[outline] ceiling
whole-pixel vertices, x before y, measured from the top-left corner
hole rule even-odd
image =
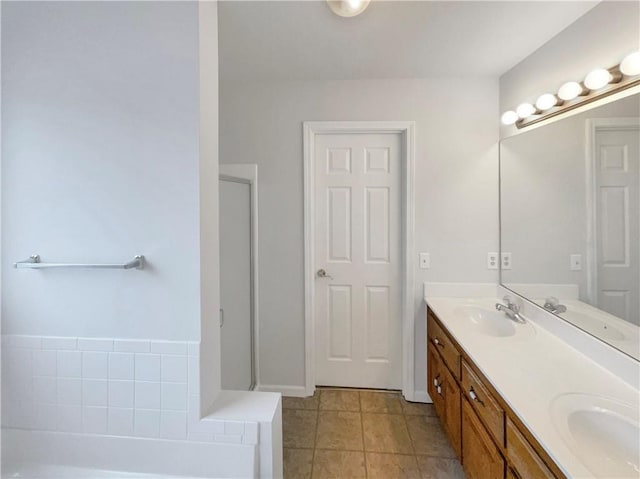
[[[440,76],[498,76],[508,70],[596,5],[598,1],[373,1],[362,15],[352,18],[341,18],[332,13],[324,0],[306,1],[219,1],[219,21],[220,75],[225,79],[292,80],[321,80],[391,78],[414,78]]]

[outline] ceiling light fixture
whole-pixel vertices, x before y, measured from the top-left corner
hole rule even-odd
[[[343,17],[353,17],[358,15],[362,13],[368,6],[371,0],[327,0],[328,7],[337,15]]]
[[[501,117],[502,124],[507,125],[515,124],[520,129],[561,114],[605,97],[636,86],[640,86],[640,51],[634,51],[626,56],[619,64],[607,69],[599,68],[589,72],[581,83],[573,81],[564,83],[559,89],[557,95],[546,93],[538,97],[534,105],[527,102],[520,104],[514,111],[510,110],[503,113]]]

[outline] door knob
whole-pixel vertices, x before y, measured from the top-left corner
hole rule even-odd
[[[319,269],[317,272],[317,276],[320,278],[324,278],[333,279],[333,277],[327,274],[327,272],[323,269]]]

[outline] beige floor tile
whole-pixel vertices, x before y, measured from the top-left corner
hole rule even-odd
[[[360,411],[359,392],[355,390],[320,390],[320,410],[345,411],[353,411],[355,412]]]
[[[364,452],[343,451],[316,450],[313,465],[313,470],[312,479],[362,479],[366,478]]]
[[[411,402],[407,401],[402,398],[401,403],[402,410],[405,415],[415,415],[436,416],[435,408],[434,408],[433,404],[419,403]]]
[[[443,429],[437,417],[417,416],[407,420],[410,435],[416,454],[420,454],[448,458],[455,458],[454,452],[450,445]]]
[[[316,443],[316,447],[321,449],[348,450],[363,451],[363,445],[362,425],[360,413],[355,412],[337,411],[319,411],[318,424]]]
[[[283,444],[285,448],[313,448],[315,444],[315,436],[317,421],[317,412],[313,411],[301,410],[287,409],[283,411]]]
[[[390,413],[397,414],[403,413],[399,393],[380,392],[366,391],[360,391],[360,401],[362,412]]]
[[[319,392],[317,389],[314,396],[302,398],[294,397],[283,397],[283,409],[296,409],[313,410],[317,410],[319,405]]]
[[[417,464],[415,456],[411,455],[385,454],[366,452],[366,459],[367,475],[368,479],[420,479],[420,471]]]
[[[418,465],[421,472],[421,479],[466,479],[461,465],[457,459],[451,459],[435,457],[423,456],[418,455],[417,458]]]
[[[283,455],[284,479],[311,479],[312,464],[314,449],[296,449],[284,448]]]
[[[363,413],[364,442],[366,451],[409,454],[413,453],[411,442],[405,421],[404,416],[400,415],[383,414]]]

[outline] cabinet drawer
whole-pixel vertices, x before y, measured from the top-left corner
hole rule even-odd
[[[464,361],[462,363],[462,392],[467,398],[474,409],[498,444],[504,446],[504,412],[481,381]]]
[[[512,422],[509,418],[507,421],[507,455],[511,463],[515,468],[519,477],[529,479],[555,479],[555,477],[526,439]]]
[[[460,379],[460,354],[453,343],[429,313],[428,330],[428,336],[430,343],[436,346],[436,348],[442,357],[446,365],[451,371],[456,379]]]

